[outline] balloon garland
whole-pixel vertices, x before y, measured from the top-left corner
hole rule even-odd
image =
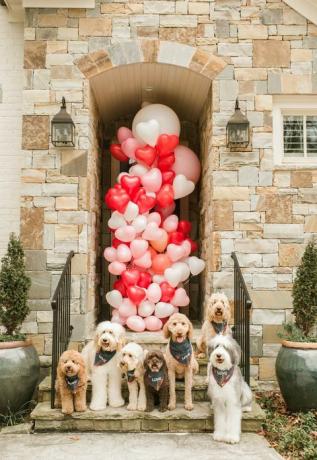
[[[170,315],[189,304],[190,300],[183,285],[190,275],[197,275],[205,268],[205,261],[191,254],[197,250],[197,243],[190,238],[191,224],[188,220],[181,220],[173,213],[175,209],[175,201],[192,193],[200,175],[200,162],[194,152],[187,147],[179,145],[180,123],[176,113],[170,108],[161,104],[150,104],[141,109],[134,118],[131,130],[125,127],[118,128],[117,136],[119,143],[110,145],[110,151],[113,157],[122,162],[129,162],[131,166],[128,173],[119,174],[116,185],[108,190],[105,196],[105,203],[113,211],[107,225],[113,233],[112,246],[105,248],[104,257],[109,262],[108,271],[118,277],[111,291],[106,294],[107,303],[113,307],[112,320],[128,327],[135,332],[160,330],[164,322]]]

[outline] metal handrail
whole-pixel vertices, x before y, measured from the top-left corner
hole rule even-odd
[[[59,358],[63,352],[67,349],[73,328],[70,324],[70,313],[71,291],[71,261],[74,255],[74,251],[71,251],[68,256],[53,296],[51,301],[51,305],[53,312],[53,330],[52,353],[51,387],[51,408],[54,408],[55,402],[55,384],[57,373],[57,367]]]

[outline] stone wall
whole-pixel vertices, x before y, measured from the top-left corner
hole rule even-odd
[[[25,27],[25,78],[23,132],[24,161],[22,199],[22,235],[28,254],[33,283],[30,318],[24,329],[36,335],[41,345],[43,338],[36,334],[49,332],[51,317],[49,301],[61,268],[70,249],[75,250],[80,273],[74,274],[74,319],[79,333],[75,340],[85,339],[87,326],[92,323],[94,290],[95,224],[98,218],[96,148],[94,130],[89,117],[89,82],[74,63],[80,62],[80,68],[88,74],[109,69],[109,59],[104,51],[108,46],[128,40],[147,40],[153,47],[151,56],[155,56],[158,41],[168,40],[198,47],[196,67],[206,66],[199,62],[200,50],[218,56],[228,64],[212,83],[211,105],[207,103],[200,122],[203,168],[201,211],[203,224],[203,253],[208,261],[205,288],[207,296],[213,289],[225,290],[232,300],[232,270],[231,251],[236,251],[254,299],[252,318],[252,374],[265,386],[270,386],[274,380],[274,360],[278,347],[277,331],[284,320],[289,318],[291,309],[290,291],[296,267],[305,243],[317,229],[317,197],[316,193],[317,170],[310,167],[275,167],[272,150],[272,96],[279,94],[317,94],[317,27],[293,11],[281,0],[161,1],[97,1],[95,10],[56,9],[27,11]],[[57,112],[63,95],[68,102],[68,109],[76,124],[76,146],[74,150],[56,150],[49,142],[49,125],[51,116]],[[233,112],[236,96],[251,123],[251,146],[246,152],[231,152],[226,148],[225,126]],[[124,48],[126,63],[133,59],[134,46]],[[41,353],[50,354],[49,341],[38,348]]]

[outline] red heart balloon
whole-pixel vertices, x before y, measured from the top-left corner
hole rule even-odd
[[[190,233],[192,226],[190,222],[186,220],[180,220],[178,226],[177,230],[187,235]]]
[[[138,305],[145,299],[146,295],[146,294],[145,290],[138,286],[130,286],[128,287],[127,288],[127,295],[132,302],[137,305]]]
[[[147,212],[154,207],[156,203],[156,199],[153,197],[146,195],[145,192],[144,193],[140,195],[136,202],[139,208],[139,213],[142,214],[143,214]]]
[[[176,135],[171,135],[163,134],[159,136],[157,143],[157,149],[159,153],[159,156],[163,157],[174,151],[175,147],[179,144],[179,137]]]
[[[132,202],[133,200],[136,204],[138,200],[142,195],[146,194],[146,192],[144,188],[142,187],[140,188],[133,194],[131,198],[132,198]]]
[[[170,301],[173,297],[175,292],[175,288],[171,287],[168,282],[162,282],[160,285],[161,290],[162,294],[160,301],[165,302],[170,302]]]
[[[107,206],[111,209],[116,210],[123,214],[130,200],[130,198],[126,191],[120,186],[119,185],[120,188],[116,187],[112,188],[109,189],[105,196],[105,202]]]
[[[144,163],[149,166],[151,166],[156,158],[157,154],[155,148],[152,147],[148,145],[145,145],[147,146],[137,148],[135,154],[136,159]]]
[[[120,180],[120,182],[123,188],[129,193],[130,197],[134,196],[135,193],[140,189],[141,185],[141,181],[139,177],[135,176],[123,175]]]
[[[140,274],[139,270],[130,268],[124,271],[123,272],[121,275],[122,280],[124,284],[126,287],[131,286],[133,286],[137,284],[139,280],[140,276]]]
[[[166,171],[170,170],[173,165],[175,161],[175,157],[174,153],[171,153],[163,157],[159,157],[158,160],[157,164],[158,168],[162,171]]]
[[[120,161],[125,162],[129,161],[129,159],[124,153],[121,149],[121,144],[111,144],[110,147],[110,152],[112,156]]]
[[[146,272],[140,272],[140,277],[138,282],[137,285],[143,288],[146,288],[151,284],[152,278],[150,274]]]
[[[169,243],[177,244],[178,245],[182,243],[184,241],[185,237],[183,233],[178,231],[174,231],[174,232],[169,233]]]
[[[156,198],[158,205],[162,207],[166,207],[170,205],[174,202],[174,193],[172,185],[168,184],[164,184],[161,188],[159,192],[157,193]]]
[[[187,240],[191,245],[191,253],[196,252],[198,248],[198,244],[193,240],[190,238],[186,238],[186,242]]]
[[[117,279],[114,283],[113,287],[121,293],[123,297],[126,297],[126,288],[122,280],[123,279]]]
[[[172,185],[176,174],[175,173],[174,171],[170,170],[168,171],[163,171],[162,174],[162,183],[165,184],[170,184]]]

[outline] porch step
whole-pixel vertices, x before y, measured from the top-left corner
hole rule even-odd
[[[173,411],[160,412],[156,409],[150,413],[133,411],[129,411],[125,408],[112,408],[108,407],[105,411],[100,411],[96,412],[88,410],[82,413],[75,413],[71,415],[63,415],[59,409],[51,409],[48,402],[43,402],[38,404],[31,414],[31,418],[34,422],[34,428],[36,432],[55,431],[61,431],[84,432],[91,431],[124,432],[211,432],[213,429],[213,417],[209,402],[201,402],[195,403],[193,411],[187,411],[180,405]],[[265,417],[261,408],[254,402],[252,412],[243,414],[242,429],[245,432],[256,432],[260,430]]]

